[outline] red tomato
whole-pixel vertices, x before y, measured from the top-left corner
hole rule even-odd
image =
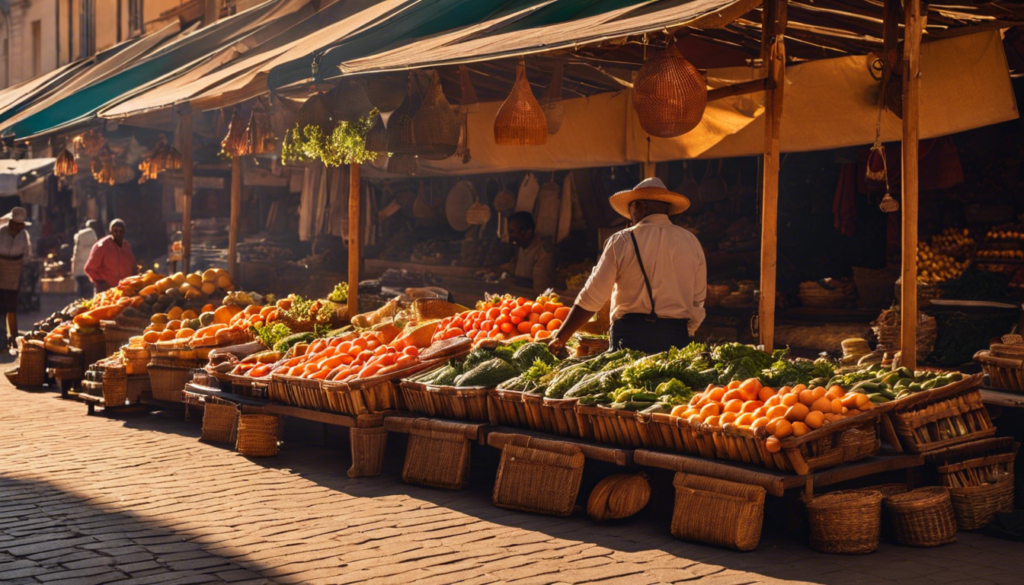
[[[519,297],[516,302],[517,305],[521,307],[521,306],[525,305],[530,302],[529,300],[523,297]]]
[[[532,313],[538,314],[538,315],[545,312],[545,308],[543,304],[541,303],[535,303],[532,307],[531,309]]]
[[[554,313],[555,317],[556,318],[564,322],[565,319],[568,315],[570,311],[569,307],[562,306],[557,308]]]
[[[483,331],[490,331],[494,328],[495,322],[489,319],[481,323],[480,330]]]
[[[500,331],[504,333],[512,333],[515,329],[511,322],[505,322],[500,325]]]
[[[540,315],[539,313],[531,312],[528,318],[528,322],[532,324],[536,324],[539,323],[540,319]]]
[[[407,356],[414,356],[412,357],[418,356],[419,351],[417,347],[413,346],[409,346],[402,351]]]
[[[536,337],[539,332],[546,330],[544,325],[538,323],[531,326],[530,333],[532,336]]]
[[[453,328],[448,330],[445,334],[444,339],[449,339],[461,336],[465,334],[461,329]]]
[[[562,326],[562,321],[558,319],[553,319],[547,323],[547,330],[553,332],[558,330]]]
[[[501,310],[497,308],[492,308],[487,311],[486,315],[488,320],[493,320],[501,315]]]
[[[387,348],[386,346],[382,346],[378,345],[373,351],[373,355],[375,356],[379,356],[383,355],[387,353]]]
[[[530,333],[532,324],[527,321],[522,321],[517,326],[517,331],[522,334]]]

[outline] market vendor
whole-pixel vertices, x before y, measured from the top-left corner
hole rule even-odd
[[[26,258],[31,255],[31,242],[26,228],[26,209],[16,206],[4,219],[7,223],[0,228],[0,312],[6,317],[0,320],[0,326],[6,326],[0,335],[0,348],[6,348],[13,345],[18,334],[17,314],[18,294],[20,286],[22,267]]]
[[[535,233],[535,224],[533,216],[528,212],[523,211],[512,214],[508,219],[508,230],[509,240],[518,248],[512,263],[507,267],[513,274],[517,285],[532,289],[539,293],[544,291],[552,286],[554,275],[554,248],[552,244]]]
[[[137,263],[132,251],[131,245],[124,238],[126,231],[125,223],[120,219],[114,219],[109,226],[109,235],[98,240],[92,249],[84,269],[86,274],[94,285],[96,292],[102,292],[117,285],[121,279],[137,274]]]
[[[573,307],[551,343],[554,350],[560,350],[576,331],[611,299],[611,319],[610,344],[612,348],[630,348],[651,354],[687,345],[705,316],[704,302],[707,290],[705,257],[699,241],[691,232],[672,223],[668,216],[684,212],[691,202],[684,196],[667,190],[660,179],[648,178],[631,190],[614,194],[608,201],[616,212],[631,220],[633,226],[611,235],[595,268],[579,294]]]
[[[72,274],[76,281],[76,294],[81,298],[91,298],[93,294],[93,286],[85,271],[86,263],[93,247],[99,238],[101,224],[96,220],[90,219],[85,223],[85,227],[76,233],[74,237],[74,245],[71,263],[72,267]]]

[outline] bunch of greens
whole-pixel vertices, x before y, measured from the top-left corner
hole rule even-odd
[[[329,301],[340,304],[347,303],[349,292],[348,282],[341,282],[335,286],[332,292],[327,297]]]
[[[667,351],[642,358],[630,364],[623,373],[623,382],[632,387],[653,392],[660,385],[671,380],[677,380],[689,388],[701,388],[717,380],[717,373],[711,369],[710,363],[704,355],[709,350],[706,345],[699,343],[692,343],[682,349],[671,348]]]
[[[370,130],[377,115],[377,110],[373,110],[366,116],[354,122],[341,122],[328,134],[320,125],[307,125],[301,128],[297,126],[288,131],[282,144],[281,158],[286,164],[296,162],[300,163],[318,160],[331,167],[369,162],[377,158],[377,153],[366,150],[365,145],[366,134]]]
[[[775,361],[770,368],[763,370],[760,379],[765,384],[777,388],[784,386],[793,386],[797,384],[806,384],[812,380],[820,378],[830,379],[834,373],[834,367],[828,360],[820,359],[814,361],[803,359],[790,360],[783,358]]]
[[[291,330],[285,325],[281,323],[276,323],[261,326],[257,325],[252,327],[253,332],[262,344],[268,348],[273,348],[283,339],[291,335]]]
[[[764,370],[770,368],[775,361],[785,357],[786,350],[777,350],[774,355],[766,353],[751,346],[735,342],[730,342],[715,347],[711,355],[720,383],[736,380],[743,380],[755,377],[759,378]]]

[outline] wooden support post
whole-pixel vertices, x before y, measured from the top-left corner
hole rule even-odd
[[[784,37],[787,21],[787,0],[766,0],[762,8],[762,60],[766,69],[765,126],[762,183],[761,257],[760,274],[759,319],[760,342],[768,352],[773,351],[776,289],[778,188],[779,184],[780,126],[783,105],[785,70],[785,56]]]
[[[219,19],[220,7],[220,0],[203,0],[203,6],[204,10],[203,17],[203,25],[208,26],[213,24]]]
[[[237,270],[237,246],[239,226],[242,188],[242,168],[240,156],[236,155],[232,157],[230,215],[228,261],[230,278],[238,287]]]
[[[348,279],[349,291],[347,309],[347,313],[350,318],[358,314],[358,286],[360,271],[361,243],[360,222],[360,202],[361,198],[360,185],[360,166],[357,162],[349,166],[348,241]]]
[[[182,212],[182,272],[186,273],[190,272],[190,265],[192,226],[192,203],[194,194],[193,173],[193,118],[190,104],[185,104],[180,110],[180,145],[182,157],[182,169],[184,184],[184,196]]]
[[[913,370],[917,363],[916,347],[918,310],[917,303],[917,265],[916,261],[918,240],[918,182],[919,98],[920,76],[920,47],[923,25],[920,0],[905,0],[904,48],[902,62],[903,75],[902,118],[902,258],[901,291],[901,365]]]

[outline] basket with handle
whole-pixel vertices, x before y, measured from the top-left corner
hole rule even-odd
[[[1003,338],[1001,343],[992,343],[989,349],[977,352],[974,356],[974,360],[981,365],[984,372],[988,377],[990,387],[1005,391],[1024,394],[1024,346],[1019,335],[1008,335]]]
[[[207,397],[205,403],[202,425],[202,440],[210,442],[235,443],[239,416],[239,410],[237,404],[213,397]]]
[[[676,492],[674,509],[671,522],[671,532],[676,538],[727,547],[742,551],[754,550],[759,543],[761,533],[766,492],[763,487],[744,484],[692,474],[676,472],[673,482]]]
[[[567,443],[518,435],[494,433],[487,436],[489,444],[502,450],[492,497],[495,506],[510,509],[559,516],[569,516],[572,512],[579,491],[585,459],[579,446]]]

